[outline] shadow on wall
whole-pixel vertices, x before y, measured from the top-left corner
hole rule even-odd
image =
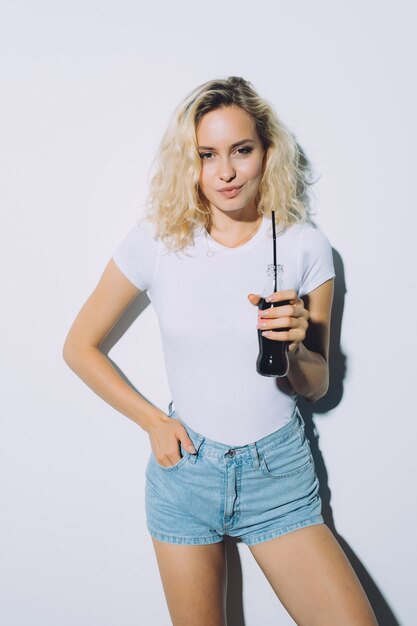
[[[319,435],[315,427],[313,419],[314,414],[323,415],[337,406],[341,401],[343,394],[343,383],[346,371],[346,358],[341,349],[340,342],[342,321],[346,289],[343,264],[340,256],[333,248],[333,259],[336,273],[334,299],[332,313],[329,360],[331,365],[329,387],[328,394],[312,405],[299,398],[298,404],[305,422],[305,431],[309,440],[320,485],[320,493],[323,507],[322,512],[325,521],[332,531],[347,556],[363,587],[373,608],[377,620],[380,626],[401,626],[378,587],[358,557],[343,537],[336,531],[331,504],[331,494],[328,482],[328,476],[324,460],[319,445]],[[238,540],[226,536],[226,546],[228,561],[228,568],[230,575],[228,579],[228,601],[227,608],[228,622],[236,626],[245,626],[242,601],[242,577],[239,553],[237,546]]]
[[[346,358],[341,349],[340,340],[346,288],[343,263],[339,254],[333,248],[333,259],[336,275],[331,327],[329,360],[330,366],[330,372],[329,389],[326,395],[312,405],[300,399],[298,404],[306,425],[306,433],[309,440],[320,485],[320,493],[322,501],[322,512],[325,522],[330,528],[344,551],[357,575],[368,597],[380,626],[401,626],[377,585],[368,572],[358,556],[336,529],[331,506],[331,493],[328,482],[328,476],[324,460],[319,445],[319,435],[314,424],[313,415],[324,415],[339,405],[343,395],[343,384],[347,369]]]
[[[380,626],[401,626],[378,587],[360,560],[343,537],[336,531],[331,504],[331,495],[325,463],[319,445],[319,435],[315,427],[313,419],[314,414],[323,415],[338,406],[343,396],[343,383],[346,371],[346,358],[341,349],[340,342],[342,321],[346,288],[345,284],[343,263],[339,254],[333,249],[333,257],[336,275],[330,338],[330,377],[328,394],[312,405],[299,398],[298,402],[305,424],[305,431],[309,440],[320,485],[320,493],[323,507],[322,512],[325,521],[332,531],[347,556],[359,579],[368,597]],[[237,545],[241,540],[226,536],[225,541],[228,569],[227,594],[227,613],[228,623],[234,626],[245,626],[243,599],[243,585],[241,561]],[[119,319],[99,348],[109,359],[113,366],[125,382],[131,386],[136,392],[140,393],[112,360],[108,357],[108,353],[147,306],[150,302],[146,292],[141,292]]]

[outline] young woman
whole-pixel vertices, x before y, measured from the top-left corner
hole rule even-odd
[[[329,333],[334,272],[329,240],[310,223],[299,191],[306,187],[296,143],[271,106],[243,78],[233,77],[202,83],[177,108],[161,142],[147,205],[147,212],[119,242],[99,282],[74,321],[64,345],[64,360],[97,394],[149,434],[151,451],[146,470],[145,510],[173,626],[225,626],[226,564],[223,535],[235,536],[246,543],[276,593],[297,624],[313,626],[374,626],[376,621],[362,587],[334,536],[323,522],[317,477],[302,417],[297,406],[297,395],[313,402],[327,393]],[[168,376],[173,400],[167,413],[147,401],[122,380],[98,347],[119,317],[141,290],[147,290],[159,319]],[[288,342],[289,371],[285,377],[262,376],[256,369],[260,331],[270,342]],[[271,211],[275,210],[277,262],[283,269],[281,289],[270,293],[272,303],[289,302],[262,310],[258,308],[269,264],[273,263]]]

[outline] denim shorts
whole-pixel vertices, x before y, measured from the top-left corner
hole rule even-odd
[[[164,467],[157,462],[152,450],[146,467],[145,496],[146,524],[151,536],[161,541],[178,544],[200,545],[223,541],[224,535],[235,537],[250,546],[276,537],[305,526],[323,523],[319,486],[309,442],[305,434],[304,421],[297,406],[290,421],[282,427],[253,443],[234,447],[209,439],[192,429],[180,419],[170,403],[169,415],[184,426],[198,454],[190,454],[180,445],[182,458],[173,466]]]

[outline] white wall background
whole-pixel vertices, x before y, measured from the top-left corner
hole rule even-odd
[[[299,1],[161,2],[74,0],[70,2],[2,0],[0,24],[1,70],[0,160],[2,314],[1,335],[1,416],[0,617],[4,626],[164,626],[170,623],[144,513],[144,471],[149,452],[148,434],[97,397],[62,361],[62,346],[70,324],[96,284],[113,249],[138,216],[146,196],[148,169],[170,113],[189,90],[206,80],[236,74],[248,78],[290,127],[321,178],[315,187],[316,220],[337,252],[338,287],[334,335],[332,388],[327,399],[313,408],[322,459],[323,492],[329,493],[335,527],[367,589],[382,626],[410,626],[415,623],[416,501],[416,402],[413,396],[416,352],[415,246],[416,52],[416,9],[412,1],[353,0],[349,3]],[[134,305],[112,334],[110,357],[134,386],[165,411],[170,398],[154,310]],[[228,545],[231,571],[229,613],[231,626],[293,625],[246,547],[242,543]],[[337,326],[341,324],[341,345],[337,347]],[[343,353],[347,369],[343,380]]]

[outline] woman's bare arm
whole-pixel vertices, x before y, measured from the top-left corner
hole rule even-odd
[[[305,338],[293,352],[289,351],[290,366],[287,378],[291,386],[296,393],[302,396],[308,401],[313,402],[324,396],[328,390],[329,380],[329,372],[328,363],[330,328],[331,312],[334,288],[334,280],[330,279],[302,298],[309,313],[308,324]]]
[[[131,283],[119,269],[114,261],[110,259],[96,287],[82,307],[70,328],[63,346],[63,358],[70,368],[99,396],[118,411],[136,423],[147,432],[157,422],[168,418],[164,413],[133,390],[118,374],[107,357],[100,351],[99,346],[127,307],[141,291]]]
[[[276,302],[290,300],[292,304],[272,307],[258,312],[258,327],[273,341],[289,341],[288,355],[290,367],[287,378],[293,390],[307,400],[313,402],[324,396],[327,391],[329,382],[328,359],[331,311],[333,299],[334,280],[330,279],[300,299],[295,290],[287,290],[273,293],[270,301]],[[253,305],[258,305],[260,296],[255,294],[249,294],[248,298]],[[276,330],[282,331],[276,334]]]

